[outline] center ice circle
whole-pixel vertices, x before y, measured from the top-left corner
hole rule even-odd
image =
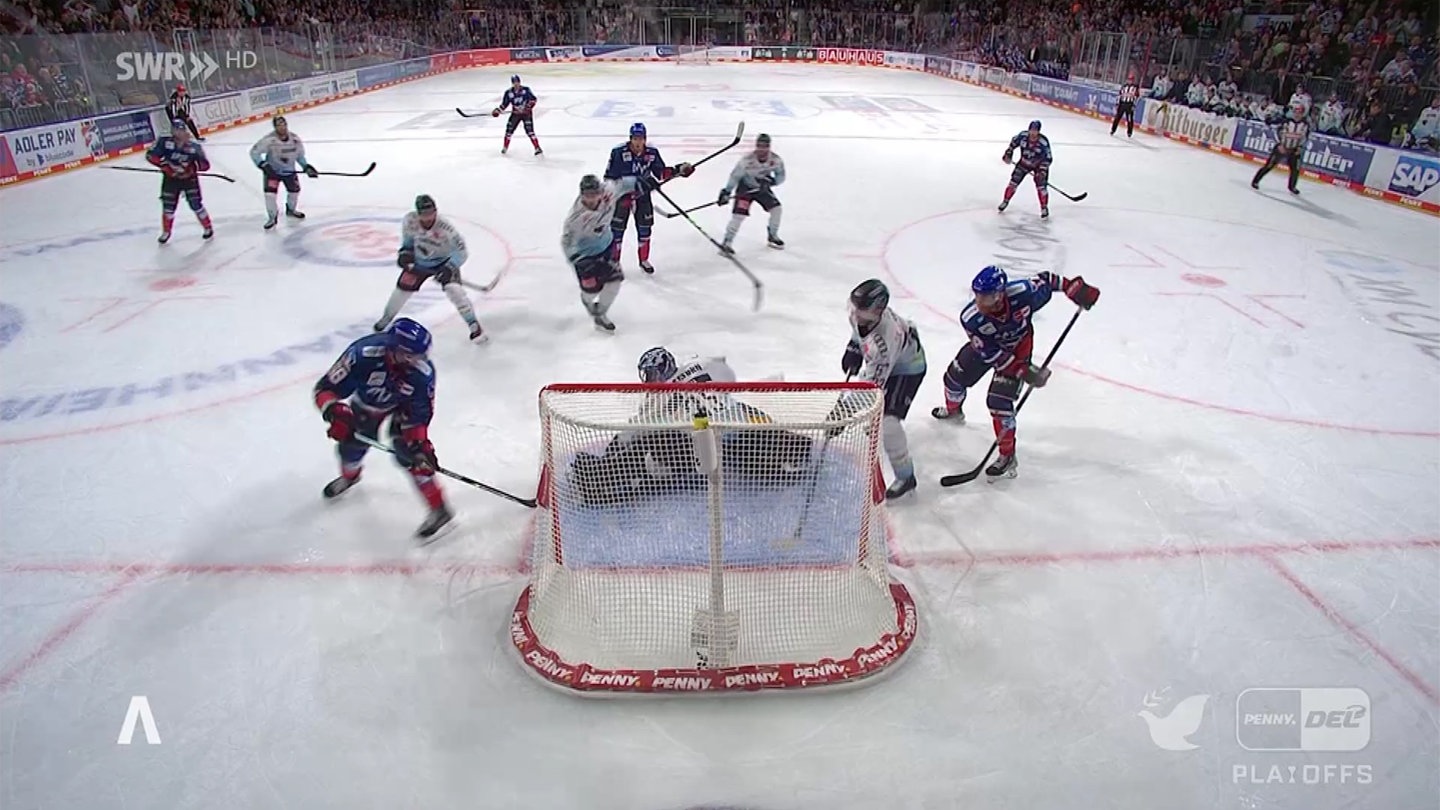
[[[1046,221],[1014,209],[1003,215],[988,207],[942,213],[905,225],[888,238],[881,260],[898,287],[915,298],[905,305],[922,307],[952,326],[951,341],[958,348],[961,333],[956,317],[969,298],[968,284],[979,268],[996,263],[1021,276],[1048,269],[1070,276],[1082,275],[1102,290],[1101,301],[1079,323],[1054,363],[1063,370],[1129,390],[1186,404],[1273,421],[1386,434],[1437,436],[1432,407],[1422,400],[1440,379],[1440,351],[1415,330],[1396,329],[1387,320],[1387,305],[1409,281],[1417,291],[1426,288],[1422,271],[1406,262],[1342,247],[1340,243],[1248,224],[1129,210],[1115,217],[1098,216],[1078,227],[1070,222]],[[1060,295],[1037,317],[1038,346],[1048,349],[1074,308]],[[1366,300],[1375,283],[1385,283],[1388,294]]]
[[[369,333],[395,283],[400,220],[398,216],[315,212],[302,225],[287,220],[278,231],[262,232],[255,216],[217,216],[215,240],[203,241],[181,221],[170,244],[156,246],[154,225],[136,225],[5,247],[0,260],[21,260],[51,283],[47,288],[12,287],[0,316],[0,339],[8,358],[7,372],[0,381],[0,444],[111,428],[202,409],[318,378],[349,341]],[[468,269],[485,279],[505,269],[513,253],[502,236],[460,217],[450,217],[467,238]],[[439,320],[453,313],[452,305],[432,282],[415,294],[404,311],[443,334]],[[54,289],[70,291],[57,299]]]

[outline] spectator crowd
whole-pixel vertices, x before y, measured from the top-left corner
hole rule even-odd
[[[1439,5],[1431,0],[919,0],[654,0],[637,5],[619,0],[587,0],[582,4],[543,0],[16,0],[0,9],[0,122],[12,127],[19,109],[48,120],[99,111],[95,91],[75,69],[82,57],[67,50],[67,34],[147,34],[165,44],[176,29],[281,30],[304,42],[297,50],[327,50],[330,56],[392,58],[465,46],[597,43],[762,44],[879,48],[939,54],[1040,75],[1121,80],[1129,76],[1149,87],[1149,96],[1222,114],[1274,122],[1296,101],[1304,104],[1317,131],[1379,143],[1435,150],[1440,139]]]

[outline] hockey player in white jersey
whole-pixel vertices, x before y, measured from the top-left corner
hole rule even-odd
[[[305,216],[297,207],[300,190],[298,174],[302,170],[310,178],[318,177],[318,172],[306,159],[304,146],[299,136],[289,131],[285,116],[278,116],[273,119],[273,129],[253,145],[250,151],[250,158],[263,173],[265,202],[268,217],[264,226],[267,230],[276,226],[278,219],[277,197],[279,185],[283,184],[287,192],[285,211],[287,216],[302,220]]]
[[[724,207],[734,197],[731,220],[726,227],[721,252],[734,254],[733,241],[739,229],[749,215],[751,204],[758,204],[768,213],[767,244],[774,249],[783,249],[785,244],[778,234],[783,208],[772,189],[786,181],[786,172],[784,162],[779,155],[771,151],[771,137],[763,133],[757,137],[754,150],[740,159],[732,171],[726,184],[718,194],[717,205]]]
[[[565,221],[561,242],[562,251],[575,272],[580,286],[582,302],[598,330],[613,332],[616,326],[608,319],[607,314],[617,295],[624,277],[617,258],[613,257],[611,248],[615,238],[611,223],[616,207],[624,196],[637,190],[645,191],[654,188],[656,182],[648,176],[628,176],[602,181],[594,175],[586,175],[581,179],[578,195]]]
[[[436,204],[431,196],[423,194],[415,199],[415,210],[406,214],[401,226],[401,243],[396,262],[401,271],[396,286],[374,328],[376,332],[384,331],[414,293],[431,277],[436,280],[470,329],[470,340],[482,344],[488,340],[476,316],[471,302],[461,283],[461,268],[468,258],[468,250],[461,234],[449,221],[439,216]]]
[[[884,448],[891,465],[894,479],[886,492],[887,499],[896,499],[915,489],[917,483],[903,423],[927,370],[926,358],[916,327],[889,308],[889,291],[878,279],[870,279],[857,286],[850,294],[850,320],[854,331],[842,360],[842,369],[848,375],[858,375],[860,380],[872,383],[884,390],[884,407],[882,433]],[[848,413],[843,399],[837,407],[837,416]]]

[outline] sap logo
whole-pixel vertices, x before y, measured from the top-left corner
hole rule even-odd
[[[1407,155],[1400,158],[1390,180],[1389,187],[1390,191],[1411,196],[1420,196],[1440,183],[1440,162]]]

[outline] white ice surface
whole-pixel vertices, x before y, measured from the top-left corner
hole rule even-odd
[[[521,71],[542,100],[536,122],[547,155],[535,159],[522,136],[500,157],[501,121],[459,119],[452,108],[489,109],[512,67],[452,73],[288,116],[321,170],[380,166],[370,178],[304,180],[306,220],[263,233],[258,176],[244,155],[264,124],[218,134],[206,144],[216,168],[239,181],[204,185],[218,235],[208,244],[183,208],[171,244],[157,248],[157,181],[96,166],[0,191],[0,670],[0,808],[678,808],[706,804],[772,810],[875,808],[1415,808],[1436,806],[1440,648],[1440,232],[1434,219],[1308,181],[1292,199],[1276,174],[1252,192],[1253,166],[1147,136],[1110,138],[1106,124],[923,74],[791,66],[554,65]],[[629,381],[644,348],[725,354],[744,378],[836,379],[846,335],[845,293],[865,277],[885,278],[929,349],[930,371],[906,426],[923,485],[894,509],[901,576],[917,595],[923,633],[910,661],[891,678],[860,691],[706,701],[579,702],[537,685],[507,653],[507,617],[523,582],[526,510],[447,481],[463,527],[424,553],[408,539],[423,512],[405,477],[386,458],[372,458],[363,485],[335,504],[318,497],[335,465],[308,390],[343,344],[377,316],[392,286],[398,220],[418,193],[430,193],[472,242],[468,278],[505,277],[476,307],[494,342],[474,348],[444,297],[417,298],[410,311],[433,328],[440,383],[433,434],[442,464],[515,492],[532,493],[538,461],[537,389],[552,381]],[[656,222],[652,278],[636,271],[632,231],[613,338],[593,332],[557,240],[581,174],[597,172],[632,121],[644,120],[668,161],[693,160],[728,140],[742,117],[749,135],[768,131],[786,162],[784,252],[766,250],[759,215],[741,229],[739,255],[768,285],[765,311],[750,313],[748,283],[681,219]],[[973,273],[992,261],[1083,275],[1104,292],[1058,353],[1055,377],[1020,416],[1021,477],[941,491],[937,476],[971,467],[992,440],[979,389],[961,428],[928,417],[962,333],[954,321]],[[1248,687],[1361,687],[1372,697],[1371,741],[1360,753],[1253,753],[1236,742],[1235,699]],[[1057,152],[1052,180],[1084,203],[1054,197],[1043,224],[1028,184],[1003,216],[993,211],[1009,171],[998,160],[1006,139],[1039,116]],[[1191,695],[1210,695],[1188,751],[1157,748],[1139,711],[1162,716]],[[683,205],[712,200],[737,152],[665,188]],[[115,744],[131,696],[149,697],[162,744]],[[1038,317],[1038,347],[1047,352],[1074,309],[1059,299]],[[717,236],[727,216],[710,208],[696,219]]]

